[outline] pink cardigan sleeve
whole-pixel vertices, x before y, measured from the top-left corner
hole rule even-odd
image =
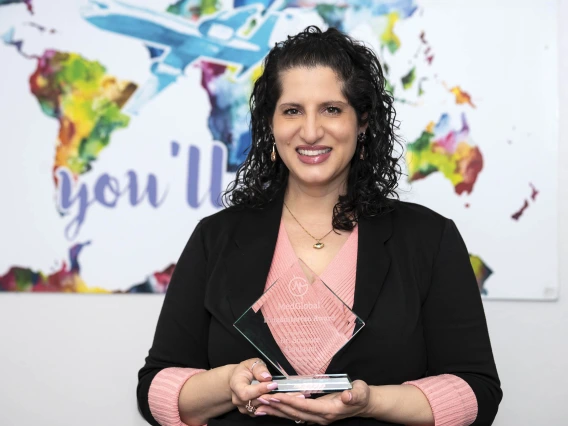
[[[435,426],[467,426],[474,422],[477,416],[478,407],[476,398],[470,386],[464,380],[457,376],[450,374],[443,374],[438,376],[426,377],[422,379],[402,383],[415,386],[421,390],[427,398],[432,410],[435,422]]]
[[[188,379],[196,374],[206,371],[202,369],[169,367],[162,370],[155,376],[149,388],[148,401],[150,410],[152,415],[159,424],[163,426],[188,426],[180,420],[178,403],[179,399],[179,395],[183,386]]]

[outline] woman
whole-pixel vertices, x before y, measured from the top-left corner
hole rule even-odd
[[[275,46],[266,57],[263,75],[256,81],[250,102],[253,142],[248,156],[226,194],[229,208],[199,221],[178,263],[163,304],[152,348],[139,374],[138,403],[144,418],[153,425],[211,425],[316,423],[327,424],[491,425],[502,395],[492,354],[483,309],[467,250],[453,222],[423,207],[393,200],[399,171],[393,151],[396,140],[395,114],[379,63],[373,52],[333,28],[323,32],[310,26],[303,32]],[[264,363],[252,345],[232,326],[235,320],[257,300],[278,274],[299,257],[334,290],[367,324],[327,365],[327,373],[348,373],[354,381],[353,390],[314,398],[299,394],[270,393],[278,385],[270,379],[277,373]],[[287,360],[294,366],[294,355]]]

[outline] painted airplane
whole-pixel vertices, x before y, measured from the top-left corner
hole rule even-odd
[[[219,12],[203,18],[195,23],[169,13],[163,13],[147,9],[116,0],[88,0],[87,4],[81,8],[81,14],[84,19],[98,28],[138,39],[144,42],[150,50],[152,76],[142,87],[138,89],[125,107],[126,112],[136,114],[142,106],[184,74],[185,67],[200,59],[235,66],[237,70],[235,77],[240,78],[263,59],[270,49],[268,43],[279,16],[274,10],[279,6],[274,4],[263,12],[263,6],[256,4]],[[253,32],[245,37],[241,31],[248,26],[254,18],[257,22]]]

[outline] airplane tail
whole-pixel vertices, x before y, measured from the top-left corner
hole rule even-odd
[[[260,61],[269,50],[269,42],[274,28],[280,16],[276,13],[267,13],[265,19],[261,22],[256,30],[251,37],[247,39],[248,42],[257,46],[259,51],[261,54],[255,64],[251,63],[246,63],[242,64],[242,67],[235,76],[235,77],[239,78],[246,74],[250,69],[254,65]]]
[[[273,30],[280,16],[271,12],[266,18],[260,25],[260,26],[248,40],[250,42],[258,46],[262,49],[266,48],[270,39]]]

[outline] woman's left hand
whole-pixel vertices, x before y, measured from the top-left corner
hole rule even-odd
[[[370,398],[370,388],[364,381],[354,380],[352,390],[339,393],[328,394],[316,399],[303,398],[298,395],[289,395],[285,393],[277,393],[269,395],[272,399],[269,406],[260,406],[257,411],[267,412],[266,414],[280,417],[293,418],[305,422],[327,425],[335,421],[348,417],[359,416],[367,411]],[[279,402],[274,401],[275,397]]]

